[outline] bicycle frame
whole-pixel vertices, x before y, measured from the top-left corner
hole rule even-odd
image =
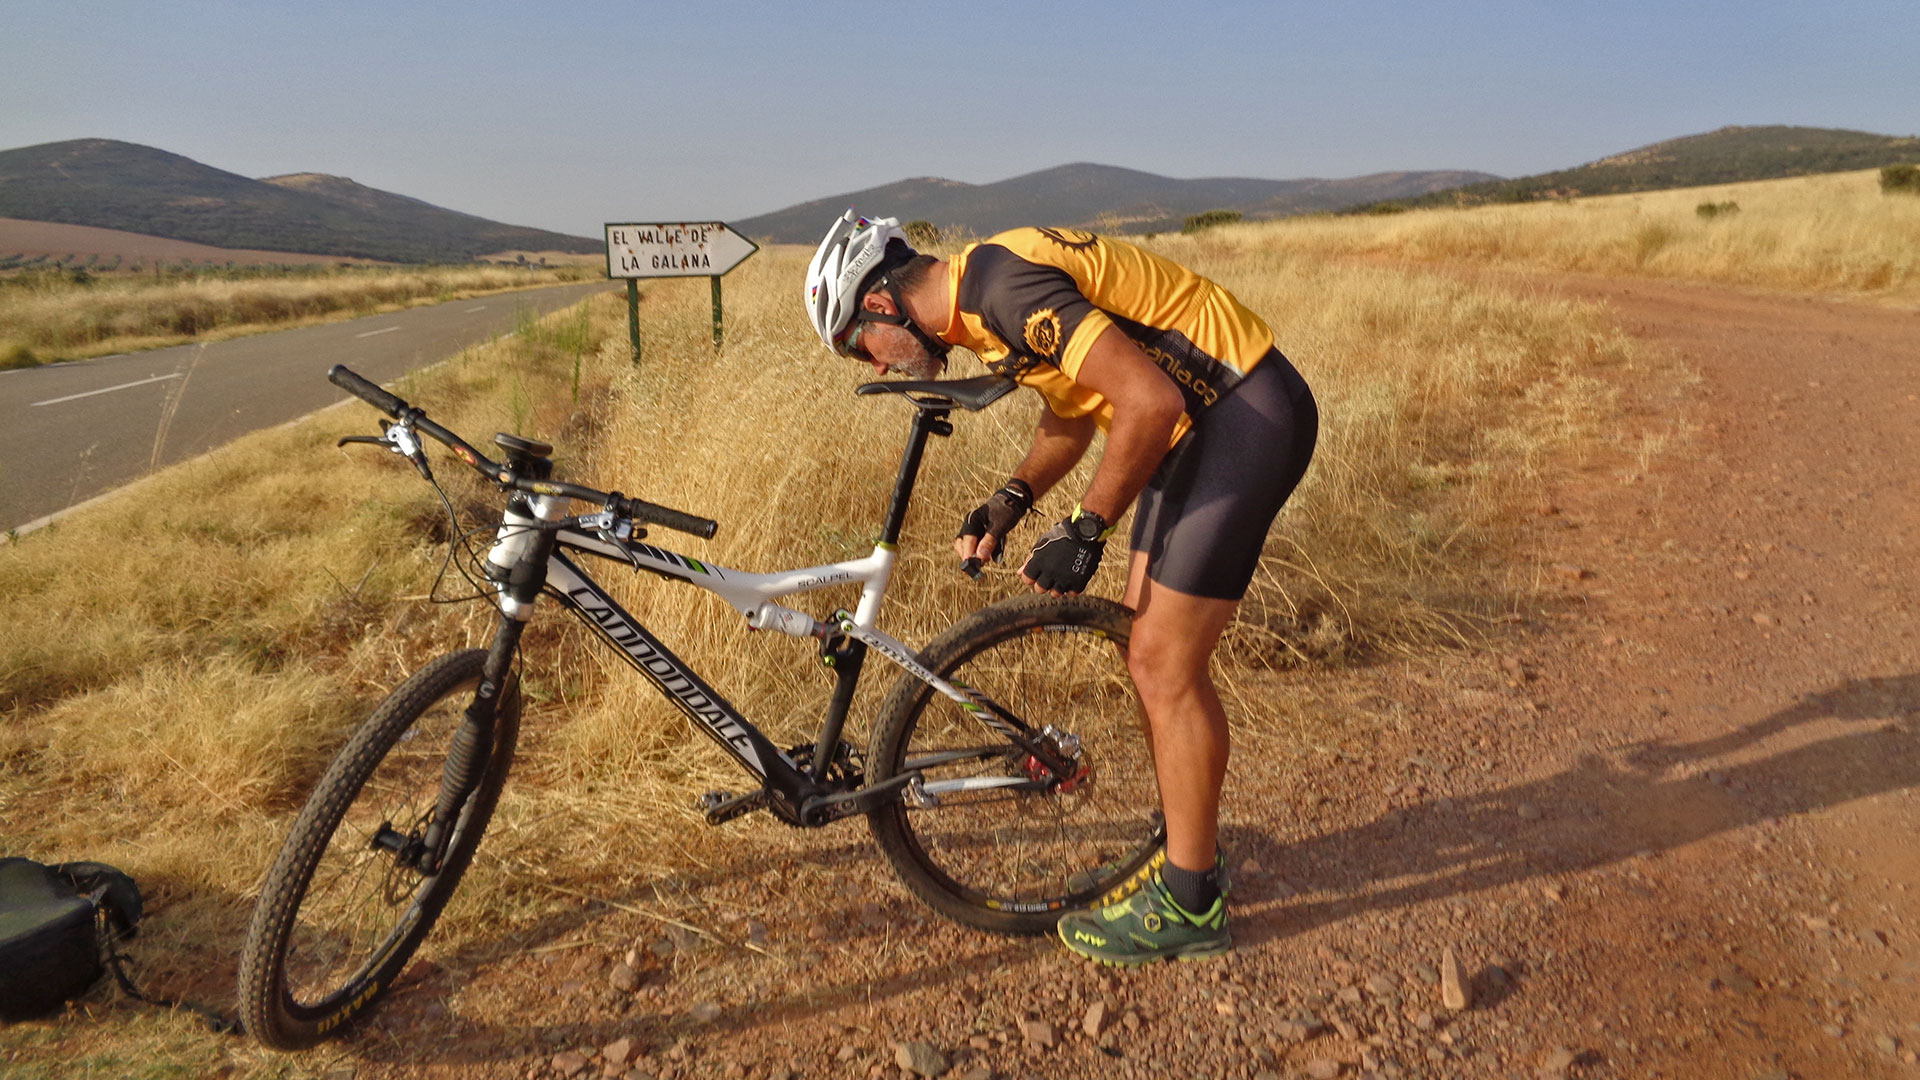
[[[915,650],[879,630],[876,624],[895,561],[899,534],[928,437],[950,434],[949,409],[914,400],[918,406],[886,521],[872,553],[862,558],[771,573],[746,573],[624,538],[604,528],[597,537],[574,529],[544,530],[539,526],[564,519],[567,500],[559,496],[523,496],[510,501],[486,561],[497,574],[503,620],[493,653],[505,662],[542,588],[593,629],[762,784],[761,790],[727,808],[741,813],[758,808],[761,795],[783,819],[798,825],[819,826],[901,796],[924,802],[937,800],[941,788],[1017,787],[1035,783],[1026,776],[979,777],[928,785],[915,769],[868,788],[827,783],[867,649],[875,650],[965,709],[1059,777],[1071,775],[1071,756],[979,690],[940,677],[922,664]],[[797,764],[614,599],[571,556],[579,552],[622,563],[715,593],[746,618],[748,627],[819,640],[825,662],[836,670],[836,689],[807,768]],[[857,608],[824,622],[773,601],[780,597],[854,582],[863,586]]]

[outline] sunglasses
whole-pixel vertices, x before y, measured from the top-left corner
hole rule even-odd
[[[866,363],[871,363],[872,359],[859,344],[859,340],[866,324],[864,321],[856,321],[852,325],[844,338],[839,344],[838,350],[841,355]]]

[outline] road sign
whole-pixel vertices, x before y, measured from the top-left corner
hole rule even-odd
[[[736,233],[721,222],[686,222],[678,223],[606,224],[608,277],[612,278],[719,277],[759,250],[758,245]]]
[[[633,362],[639,363],[640,350],[637,278],[706,277],[711,279],[714,346],[721,347],[723,315],[720,277],[758,250],[758,245],[734,232],[723,222],[605,224],[609,278],[627,279],[630,330]]]

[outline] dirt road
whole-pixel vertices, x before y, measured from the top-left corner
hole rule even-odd
[[[1236,757],[1225,834],[1235,862],[1235,954],[1223,961],[1120,974],[1074,962],[1051,943],[979,938],[932,919],[892,885],[858,829],[834,834],[803,853],[767,853],[644,903],[710,933],[706,938],[596,903],[543,927],[547,950],[423,973],[343,1048],[362,1075],[761,1077],[902,1077],[896,1042],[926,1042],[955,1077],[1534,1077],[1815,1078],[1920,1076],[1920,859],[1913,840],[1920,817],[1920,551],[1920,313],[1682,286],[1554,277],[1515,284],[1604,300],[1646,348],[1671,350],[1702,379],[1682,400],[1642,403],[1617,449],[1569,477],[1528,526],[1545,594],[1489,653],[1293,679],[1273,688],[1355,721],[1356,742],[1309,754]],[[1471,1009],[1444,1009],[1439,984],[1449,951],[1467,975]],[[608,986],[629,940],[639,991]]]

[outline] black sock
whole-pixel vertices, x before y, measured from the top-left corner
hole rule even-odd
[[[1169,860],[1161,867],[1160,874],[1167,891],[1178,905],[1190,914],[1199,915],[1205,914],[1221,896],[1218,880],[1218,863],[1211,864],[1203,871],[1186,870]]]

